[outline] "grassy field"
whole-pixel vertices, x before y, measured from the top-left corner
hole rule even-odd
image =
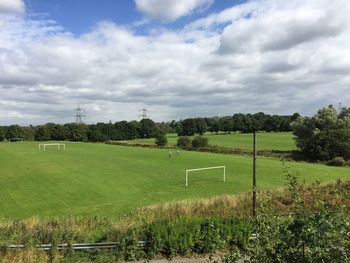
[[[247,156],[233,155],[225,155],[182,151],[170,158],[167,150],[84,143],[67,143],[67,151],[59,151],[51,148],[45,152],[38,152],[37,143],[31,142],[23,143],[0,143],[0,217],[13,218],[24,218],[36,215],[43,217],[88,214],[92,215],[115,216],[148,205],[170,201],[244,192],[250,190],[251,182],[251,158]],[[346,180],[350,179],[350,169],[331,167],[316,164],[298,163],[288,163],[294,170],[298,172],[309,182],[316,180],[327,181],[333,181],[338,178]],[[283,186],[282,163],[277,160],[258,158],[258,190],[273,188]],[[225,184],[222,180],[222,173],[218,171],[201,172],[190,176],[188,189],[185,185],[185,169],[211,166],[226,165],[227,169],[227,180]]]
[[[275,150],[288,151],[297,149],[291,132],[282,132],[270,133],[262,132],[257,134],[257,146],[258,150]],[[252,149],[252,134],[235,133],[227,134],[222,133],[218,134],[206,133],[205,136],[208,137],[210,145],[214,145],[222,147],[236,148],[247,149]],[[129,143],[133,144],[137,143],[144,144],[154,144],[154,139],[137,139],[128,141]],[[178,136],[175,134],[168,134],[167,136],[169,144],[174,145],[177,143]]]

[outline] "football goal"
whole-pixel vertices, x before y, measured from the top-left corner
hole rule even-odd
[[[17,137],[13,137],[15,138],[10,138],[9,137],[8,142],[23,142],[24,141],[23,138]]]
[[[219,169],[223,169],[223,180],[225,183],[226,179],[226,167],[224,166],[218,166],[214,167],[207,167],[203,168],[191,169],[186,170],[186,187],[188,187],[188,176],[190,172],[194,172],[206,170]]]
[[[58,150],[62,149],[61,148],[61,146],[64,151],[66,149],[65,144],[59,143],[48,143],[46,144],[39,144],[39,150],[40,152],[42,148],[45,152],[46,151],[46,147],[57,147]]]

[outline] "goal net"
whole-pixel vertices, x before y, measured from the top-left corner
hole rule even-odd
[[[24,141],[23,138],[17,137],[13,137],[15,138],[10,138],[9,137],[8,142],[23,142]]]
[[[46,151],[46,147],[57,147],[58,151],[59,150],[62,148],[64,150],[66,149],[65,144],[59,143],[48,143],[44,144],[39,144],[38,147],[40,152],[43,148],[44,151]]]
[[[223,170],[223,180],[225,183],[226,179],[226,167],[224,166],[217,166],[213,167],[206,167],[202,168],[190,169],[186,170],[186,187],[188,187],[188,177],[191,172],[196,172],[206,170],[218,169]]]

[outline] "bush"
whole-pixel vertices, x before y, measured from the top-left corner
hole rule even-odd
[[[300,183],[297,174],[292,174],[287,170],[286,176],[288,189],[287,195],[292,198],[291,213],[288,217],[284,217],[271,214],[271,197],[265,198],[259,212],[254,224],[254,232],[256,233],[251,240],[250,249],[250,262],[254,263],[275,262],[349,262],[349,239],[348,235],[350,228],[348,215],[343,210],[340,204],[336,204],[331,205],[320,198],[323,193],[318,182],[313,184],[311,199],[315,202],[312,207],[307,207],[305,198],[303,195],[304,188],[303,183]]]
[[[192,147],[195,148],[206,147],[208,144],[208,139],[207,137],[197,136],[192,140]]]
[[[340,166],[338,167],[346,166],[348,164],[346,160],[342,157],[336,157],[327,162],[327,165],[334,166]]]
[[[158,146],[165,146],[167,143],[167,139],[165,135],[160,133],[156,135],[155,140],[155,144]]]
[[[189,137],[185,136],[186,137],[179,137],[177,141],[177,146],[181,148],[187,148],[191,147],[191,139]]]

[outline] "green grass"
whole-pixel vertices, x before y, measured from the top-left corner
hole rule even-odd
[[[289,151],[297,149],[291,132],[280,132],[270,133],[262,132],[257,134],[257,146],[258,150],[272,150]],[[226,134],[222,133],[218,134],[206,133],[205,136],[208,137],[210,145],[215,145],[221,147],[237,148],[246,149],[252,149],[252,134],[236,133]],[[131,144],[154,144],[154,139],[135,139],[135,140],[126,141]],[[168,134],[167,136],[169,145],[175,145],[177,142],[178,136],[175,134]]]
[[[247,156],[233,155],[225,155],[206,153],[181,151],[179,155],[174,155],[170,158],[167,150],[85,143],[66,143],[67,151],[58,151],[54,149],[50,149],[45,152],[38,152],[37,143],[31,142],[25,143],[0,143],[0,217],[13,218],[24,218],[36,215],[43,217],[87,214],[106,216],[115,216],[143,206],[170,201],[213,196],[224,194],[234,194],[251,190],[251,158]],[[324,165],[301,163],[289,163],[293,170],[301,173],[308,183],[317,179],[323,181],[333,181],[338,178],[348,180],[350,173],[350,168],[342,168],[330,167]],[[268,189],[283,186],[282,165],[280,161],[270,159],[258,158],[258,190]],[[223,184],[221,171],[210,171],[191,174],[189,180],[189,187],[185,188],[185,169],[211,166],[226,165],[227,169],[227,181]]]

